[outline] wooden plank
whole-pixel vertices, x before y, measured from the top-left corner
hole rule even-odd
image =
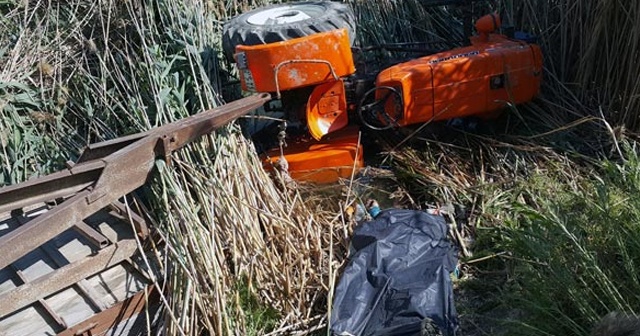
[[[54,249],[68,261],[66,264],[81,260],[88,256],[96,253],[99,250],[83,236],[72,230],[68,230],[41,246],[50,246]]]
[[[67,336],[90,335],[95,336],[107,334],[111,330],[117,328],[121,329],[119,335],[130,334],[134,332],[130,329],[135,327],[135,321],[131,321],[140,315],[145,307],[157,307],[158,298],[158,294],[153,286],[150,286],[145,289],[137,293],[133,296],[98,314],[58,334],[58,336]],[[145,295],[146,290],[149,294]],[[149,301],[145,300],[148,296]]]
[[[82,279],[76,284],[79,290],[90,302],[98,311],[102,311],[109,307],[109,304],[101,298],[101,297],[89,283],[86,279]],[[49,243],[42,246],[42,248],[52,260],[56,263],[58,267],[62,267],[70,263],[60,251],[56,249]]]
[[[0,294],[7,292],[15,288],[20,285],[19,281],[16,277],[15,272],[9,268],[4,269],[0,270]]]
[[[55,267],[42,251],[38,250],[34,250],[29,253],[15,262],[11,266],[16,272],[17,276],[21,278],[22,284],[37,278],[53,271]],[[32,216],[37,216],[37,214],[33,214],[33,215],[26,213],[13,217],[22,225],[28,222]],[[36,211],[40,214],[40,209]]]
[[[11,268],[14,270],[16,275],[23,285],[29,282],[30,279],[37,278],[54,270],[49,266],[45,260],[43,253],[39,251],[33,251],[13,264],[11,264]],[[42,309],[55,323],[58,329],[62,330],[67,329],[67,324],[49,305],[43,298],[40,298],[36,301]],[[22,216],[17,216],[16,220],[21,224],[28,222],[27,213]],[[42,209],[36,209],[33,215],[34,217],[46,210]],[[23,271],[24,269],[29,275],[29,279]],[[23,267],[19,267],[18,263],[22,263]]]
[[[5,316],[42,298],[46,297],[96,273],[119,263],[133,255],[137,251],[137,246],[135,240],[125,240],[109,246],[99,251],[96,255],[90,256],[84,259],[65,266],[55,271],[38,278],[11,291],[0,295],[0,300],[3,304],[0,307],[0,319]]]
[[[33,305],[16,312],[9,316],[0,320],[0,336],[6,336],[24,335],[35,336],[39,336],[54,335],[58,330],[53,329],[55,324],[46,313],[42,311],[42,308],[37,305]]]
[[[111,306],[132,296],[146,286],[146,284],[143,279],[134,272],[129,271],[127,263],[122,263],[93,276],[87,279],[87,281],[92,288],[96,291],[101,299]]]
[[[92,316],[97,312],[88,302],[76,289],[76,287],[69,287],[44,300],[51,308],[56,311],[59,316],[65,321],[68,326],[72,326],[81,322]],[[65,328],[58,331],[66,330],[66,326]]]
[[[39,299],[37,302],[43,309],[55,322],[60,329],[67,329],[67,324],[43,299]],[[27,284],[27,280],[23,273],[12,265],[14,269],[17,276],[23,284]]]
[[[39,250],[35,250],[21,258],[11,265],[11,267],[21,271],[23,273],[26,283],[50,273],[56,269],[55,265],[50,259],[46,257],[43,251]]]
[[[134,233],[130,223],[122,220],[105,211],[101,211],[85,219],[85,222],[95,228],[110,241],[116,241],[134,238]]]

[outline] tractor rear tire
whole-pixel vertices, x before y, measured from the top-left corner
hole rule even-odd
[[[355,41],[355,15],[348,5],[336,2],[326,1],[307,1],[305,2],[295,2],[272,5],[260,8],[238,15],[227,22],[223,28],[222,47],[226,58],[231,62],[235,61],[233,56],[237,45],[257,45],[285,41],[318,33],[343,28],[347,29],[351,44]]]

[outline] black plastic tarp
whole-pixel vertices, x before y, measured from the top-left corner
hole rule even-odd
[[[437,325],[443,335],[452,336],[457,328],[457,314],[455,309],[450,274],[455,269],[457,262],[456,250],[447,239],[448,228],[443,218],[420,211],[392,209],[381,212],[374,220],[364,223],[356,228],[352,239],[348,263],[335,290],[331,319],[331,330],[334,335],[351,335],[362,336],[385,335],[421,335],[421,329],[425,318],[430,319]]]

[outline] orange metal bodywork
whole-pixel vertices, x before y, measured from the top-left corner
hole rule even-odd
[[[490,34],[471,37],[472,45],[420,58],[384,69],[377,77],[376,86],[391,86],[401,91],[404,107],[397,125],[402,126],[434,120],[442,120],[473,115],[481,117],[490,117],[509,104],[518,104],[531,100],[539,91],[542,74],[542,55],[540,48],[536,45],[508,39],[501,35]]]
[[[354,127],[348,127],[328,135],[320,141],[312,140],[295,142],[284,149],[284,154],[289,166],[289,174],[294,180],[322,183],[329,183],[334,182],[341,178],[350,178],[354,172],[354,167],[357,173],[364,165],[362,146],[358,146],[358,130]],[[275,149],[267,153],[263,166],[268,170],[272,170],[274,165],[280,157],[280,149]]]
[[[332,81],[316,86],[308,99],[306,116],[307,118],[307,124],[310,134],[318,141],[325,135],[343,128],[348,125],[348,118],[346,97],[344,83],[342,80]]]
[[[475,28],[479,34],[488,34],[493,32],[497,30],[501,25],[501,19],[498,14],[494,13],[495,14],[489,14],[482,17],[477,20],[475,24]]]
[[[504,107],[529,101],[539,92],[542,76],[542,53],[538,46],[491,33],[500,26],[500,18],[494,14],[479,19],[476,26],[479,35],[470,38],[472,45],[419,58],[384,69],[376,78],[376,99],[386,98],[385,111],[399,127],[425,122],[471,116],[486,118],[494,117]],[[358,132],[356,127],[348,127],[349,121],[345,84],[342,78],[356,73],[347,30],[339,29],[281,42],[250,46],[237,45],[235,56],[244,90],[265,92],[279,92],[313,86],[305,108],[309,132],[315,140],[299,141],[285,148],[284,155],[290,176],[297,180],[327,183],[350,177],[354,171],[364,166],[362,148],[358,146]],[[280,156],[280,149],[268,152],[264,162],[265,169],[271,169]]]
[[[237,46],[235,56],[238,67],[241,73],[241,82],[243,90],[261,92],[276,92],[319,84],[353,74],[355,71],[348,33],[346,29],[338,29],[332,31],[319,33],[286,41],[266,44],[249,46],[241,45]]]

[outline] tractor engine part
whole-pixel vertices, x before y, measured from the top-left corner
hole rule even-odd
[[[349,38],[350,47],[355,40],[356,33],[355,24],[355,15],[348,5],[336,2],[324,1],[310,1],[304,2],[278,4],[260,8],[238,15],[226,23],[223,28],[222,47],[227,60],[234,62],[235,47],[239,45],[258,45],[291,40],[291,39],[313,35],[321,32],[325,32],[343,28],[347,30]]]
[[[416,59],[387,68],[377,75],[376,88],[386,87],[394,90],[375,90],[375,102],[364,106],[370,108],[369,115],[364,121],[376,120],[378,124],[373,128],[398,127],[430,121],[450,119],[474,115],[483,118],[490,118],[505,107],[530,101],[539,92],[542,75],[542,54],[539,46],[507,38],[501,35],[490,33],[500,22],[498,18],[488,16],[479,20],[479,35],[471,37],[471,46],[456,49]],[[401,94],[389,94],[393,91]]]
[[[343,79],[327,82],[320,85],[316,86],[309,97],[306,108],[307,124],[309,132],[315,140],[319,140],[326,134],[334,132],[347,126],[349,120],[348,117],[345,87]]]
[[[480,36],[488,36],[488,34],[492,33],[499,29],[501,25],[501,20],[498,15],[494,13],[494,14],[485,15],[477,20],[475,26],[476,30]]]
[[[305,120],[312,139],[307,136],[287,147],[282,146],[268,153],[264,168],[270,169],[276,161],[283,163],[293,179],[320,182],[333,182],[342,177],[348,177],[363,166],[362,148],[358,144],[357,126],[340,131],[350,122],[347,113],[347,91],[343,79],[356,73],[351,47],[355,39],[355,16],[349,5],[327,1],[310,1],[275,5],[258,9],[242,14],[226,23],[223,30],[223,48],[228,59],[236,62],[243,90],[247,91],[275,93],[275,97],[285,100],[284,91],[287,97],[302,98],[298,106],[285,106],[285,111],[289,110],[289,118]]]

